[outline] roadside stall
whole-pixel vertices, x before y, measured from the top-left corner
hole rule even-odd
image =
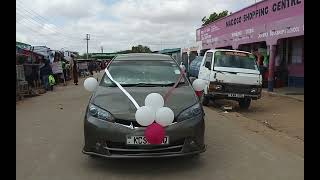
[[[33,52],[28,49],[24,49],[17,46],[16,47],[16,92],[18,99],[20,99],[24,96],[33,95],[37,95],[40,90],[41,90],[40,67],[40,62],[42,58],[43,60],[43,55]]]
[[[89,59],[90,60],[86,59],[77,59],[78,71],[80,77],[85,77],[89,75],[88,63],[93,60]]]
[[[54,75],[55,79],[55,82],[58,84],[62,82],[63,82],[63,85],[66,85],[66,79],[63,72],[62,62],[63,60],[63,53],[59,51],[54,51],[54,59],[52,63],[51,62],[52,71]]]

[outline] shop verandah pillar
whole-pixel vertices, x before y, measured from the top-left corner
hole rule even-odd
[[[276,45],[270,45],[269,52],[269,65],[268,82],[268,91],[271,92],[273,91],[274,83],[274,77],[275,63],[276,49]]]

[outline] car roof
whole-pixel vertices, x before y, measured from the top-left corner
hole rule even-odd
[[[162,54],[150,53],[131,53],[129,54],[125,54],[119,55],[114,58],[114,61],[118,61],[139,60],[146,60],[151,61],[149,60],[156,61],[163,61],[174,60],[170,57],[172,56]]]

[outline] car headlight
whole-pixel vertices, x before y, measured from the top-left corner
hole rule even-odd
[[[105,120],[108,121],[113,121],[115,120],[113,116],[107,111],[103,109],[98,107],[98,106],[91,104],[90,104],[88,108],[88,114],[99,119]]]
[[[218,91],[222,90],[223,86],[219,84],[210,84],[209,87],[211,90],[218,90]]]
[[[216,85],[213,87],[217,90],[222,90],[222,85]]]
[[[262,89],[260,88],[253,88],[249,91],[252,93],[260,93]]]
[[[250,92],[253,93],[257,93],[258,89],[256,88],[252,88]]]
[[[180,113],[180,114],[177,119],[178,122],[184,121],[184,120],[192,118],[202,113],[202,111],[201,107],[199,103],[198,103],[194,105]]]

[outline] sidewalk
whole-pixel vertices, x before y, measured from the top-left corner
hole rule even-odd
[[[285,87],[281,87],[283,88],[274,88],[274,91],[272,92],[268,92],[267,88],[265,88],[263,89],[263,93],[265,93],[273,95],[282,96],[292,98],[301,101],[305,102],[304,101],[304,88]]]

